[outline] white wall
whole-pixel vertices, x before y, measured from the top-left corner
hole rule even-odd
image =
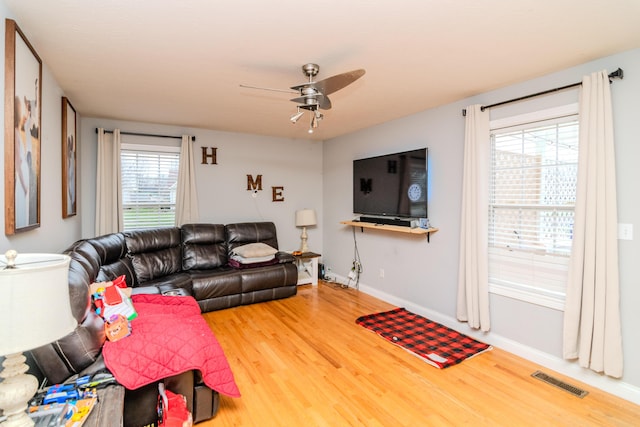
[[[346,276],[353,260],[353,229],[338,223],[352,218],[352,159],[425,146],[429,148],[429,218],[438,231],[432,235],[430,244],[424,237],[371,230],[355,233],[364,271],[361,277],[361,289],[401,306],[407,307],[493,344],[522,355],[611,392],[640,403],[640,365],[634,362],[640,359],[640,336],[636,331],[638,322],[637,305],[640,300],[639,234],[634,241],[619,241],[620,258],[622,327],[625,365],[623,381],[611,380],[561,360],[562,326],[562,312],[496,295],[491,296],[492,331],[485,335],[476,333],[455,320],[458,271],[458,258],[463,155],[464,121],[460,111],[466,106],[477,103],[485,105],[581,81],[583,75],[604,69],[610,72],[621,66],[626,76],[612,85],[616,147],[619,222],[640,225],[640,200],[637,196],[637,183],[640,178],[638,163],[640,156],[640,108],[637,103],[637,95],[640,91],[640,49],[595,61],[540,78],[457,102],[324,142],[324,223],[323,232],[325,264],[339,275]],[[579,90],[575,89],[491,110],[492,118],[514,115],[533,110],[578,101]],[[384,269],[384,278],[380,278],[379,269]]]
[[[82,234],[86,237],[94,236],[95,196],[95,177],[97,138],[95,130],[99,126],[109,130],[118,128],[123,131],[168,135],[178,135],[187,134],[196,136],[194,152],[199,203],[200,222],[223,223],[254,221],[272,221],[276,224],[280,249],[295,250],[299,248],[301,231],[294,226],[295,211],[304,208],[316,209],[319,225],[308,229],[310,249],[322,254],[322,239],[321,230],[323,225],[322,184],[322,142],[268,137],[192,128],[140,123],[86,117],[81,119],[82,157],[83,171],[81,178],[82,209],[85,214],[82,220]],[[201,147],[217,147],[217,165],[201,164]],[[254,198],[247,188],[247,174],[251,174],[255,180],[261,173],[263,190]],[[283,202],[272,202],[272,186],[283,187]]]
[[[9,249],[15,249],[19,252],[61,252],[71,243],[79,238],[80,232],[80,217],[76,216],[65,219],[62,218],[62,165],[61,154],[62,150],[61,129],[62,114],[61,99],[64,93],[50,72],[43,59],[42,82],[41,128],[41,177],[40,200],[40,227],[32,230],[21,232],[11,236],[0,234],[0,250],[2,254]],[[12,13],[6,8],[5,3],[0,1],[0,14],[2,26],[0,33],[0,46],[4,46],[5,33],[4,28],[5,17],[13,19]],[[3,201],[3,208],[0,214],[1,226],[4,230],[5,213],[4,208],[4,184],[0,188],[0,197]],[[16,22],[28,39],[30,39],[29,31]],[[0,81],[4,81],[4,62],[0,70]],[[4,164],[4,149],[0,153],[0,164]],[[4,130],[4,113],[0,117],[1,126]],[[33,45],[34,49],[38,52],[38,45]]]

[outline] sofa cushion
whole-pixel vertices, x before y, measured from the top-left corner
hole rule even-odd
[[[228,249],[229,253],[238,247],[251,243],[264,243],[278,250],[278,244],[275,224],[272,222],[251,222],[249,223],[241,223],[229,224],[225,226]]]
[[[296,266],[292,264],[275,264],[277,265],[267,266],[257,269],[250,269],[240,270],[242,277],[242,293],[257,291],[268,289],[273,289],[286,286],[297,283],[297,276],[298,274]]]
[[[124,275],[128,286],[132,287],[137,285],[137,280],[130,259],[127,258],[127,249],[124,237],[121,233],[114,233],[89,239],[88,241],[95,249],[100,258],[100,267],[96,276],[93,281],[97,282],[110,281],[120,276]]]
[[[100,268],[100,258],[94,246],[88,240],[82,240],[75,243],[64,252],[71,257],[68,276],[69,286],[69,292],[71,307],[74,316],[79,323],[83,321],[87,314],[90,310],[91,302],[88,285],[95,281]]]
[[[61,383],[70,376],[78,373],[94,363],[99,355],[105,339],[103,320],[91,310],[82,323],[78,325],[74,331],[57,341],[35,349],[31,351],[39,368],[51,383]]]
[[[182,262],[181,239],[180,229],[176,227],[169,227],[167,228],[162,228],[124,232],[126,243],[135,273],[141,286],[147,281],[177,273],[181,271]]]
[[[223,266],[227,264],[227,250],[224,225],[218,224],[186,224],[181,227],[181,234],[183,249],[182,268],[186,271],[194,269],[211,269]]]
[[[232,269],[228,267],[224,267],[213,270],[193,270],[189,272],[192,280],[192,289],[193,295],[197,301],[237,294],[242,293],[242,276],[240,271]]]

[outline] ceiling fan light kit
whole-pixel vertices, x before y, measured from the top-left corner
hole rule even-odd
[[[297,113],[293,114],[290,119],[290,121],[294,124],[297,122],[304,113],[304,111],[300,111],[300,108],[298,108]]]
[[[328,96],[354,82],[365,74],[365,69],[359,69],[336,75],[314,83],[313,79],[319,72],[320,66],[311,62],[302,66],[303,74],[308,77],[308,82],[299,85],[293,86],[289,89],[299,92],[299,96],[289,100],[298,104],[296,112],[290,118],[291,123],[295,125],[304,114],[304,110],[310,111],[311,115],[308,133],[313,133],[324,116],[319,110],[326,110],[331,109],[332,105]],[[245,85],[241,85],[241,87],[268,90],[277,90]]]

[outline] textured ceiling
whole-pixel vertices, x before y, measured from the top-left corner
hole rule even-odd
[[[5,0],[17,22],[80,115],[295,138],[327,139],[450,102],[640,46],[640,0],[395,0],[321,0],[305,2],[297,0],[108,0]],[[283,89],[305,81],[300,67],[309,61],[321,65],[317,80],[358,68],[366,69],[366,76],[330,96],[333,104],[313,136],[307,133],[308,121],[305,117],[293,126],[288,118],[296,110],[287,93],[241,88],[241,84]]]

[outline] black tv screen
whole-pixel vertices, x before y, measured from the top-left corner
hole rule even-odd
[[[418,218],[427,218],[427,168],[428,152],[427,147],[415,150],[355,160],[353,162],[353,213],[358,214]]]

